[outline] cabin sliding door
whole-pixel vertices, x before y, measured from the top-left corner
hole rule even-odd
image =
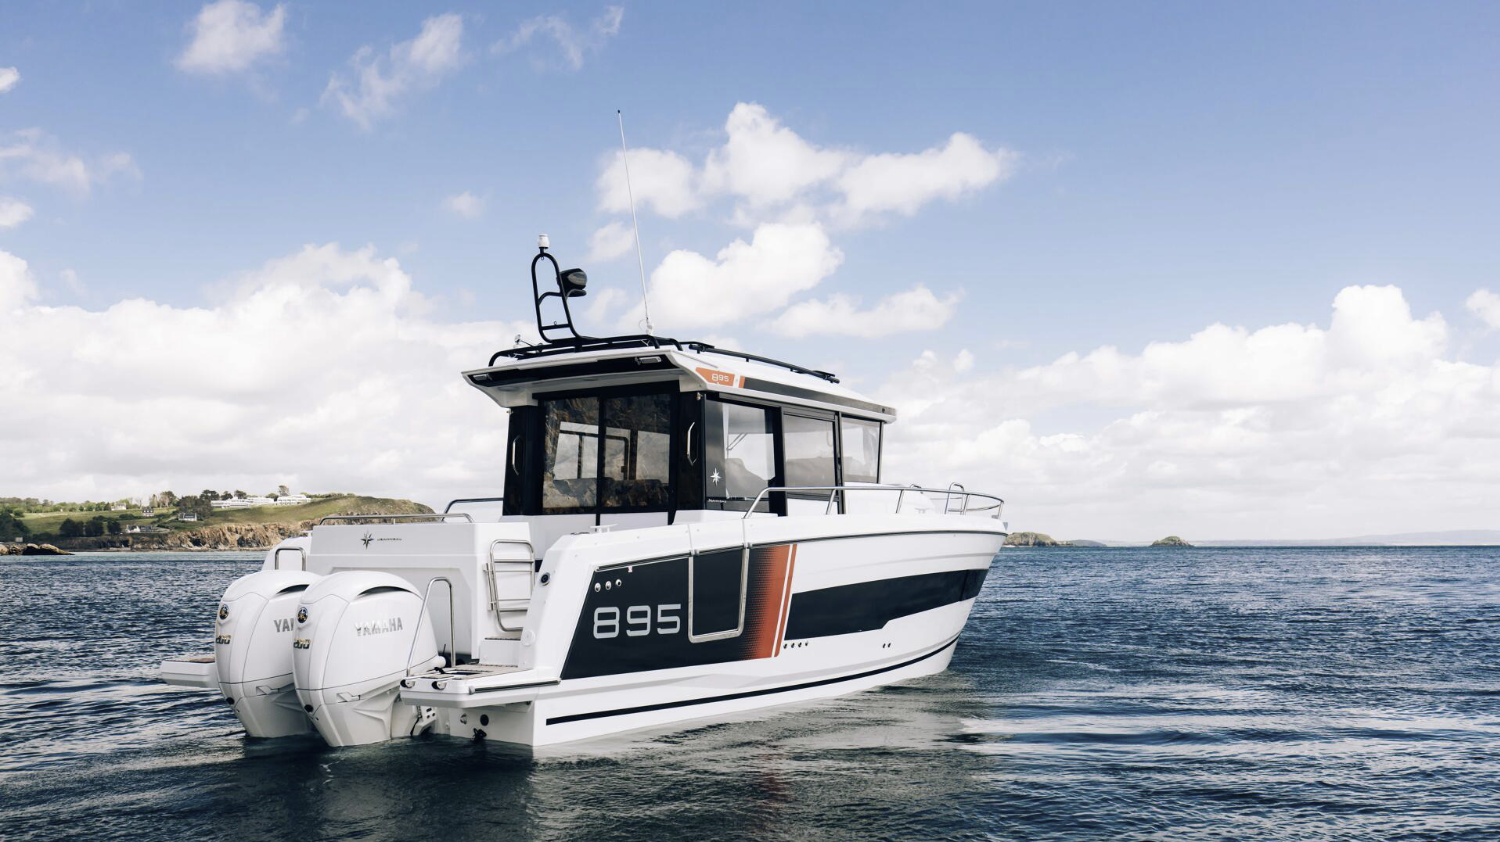
[[[776,411],[768,408],[712,399],[706,401],[705,457],[706,497],[710,509],[746,511],[768,485],[781,485],[777,476]],[[780,495],[764,495],[756,506],[757,512],[781,511]]]

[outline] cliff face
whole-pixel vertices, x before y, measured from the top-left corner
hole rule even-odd
[[[70,539],[64,543],[73,550],[95,550],[128,549],[140,551],[151,550],[224,550],[269,548],[285,538],[298,535],[310,529],[314,521],[304,521],[299,523],[210,525],[191,530],[154,534],[131,534]]]

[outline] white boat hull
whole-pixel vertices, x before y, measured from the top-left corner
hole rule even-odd
[[[569,651],[561,652],[558,677],[548,681],[548,651],[538,652],[543,668],[522,669],[470,679],[421,677],[402,696],[413,703],[436,705],[449,733],[536,747],[642,729],[659,730],[761,709],[851,693],[940,672],[947,668],[986,571],[1004,536],[997,531],[915,530],[898,533],[817,534],[803,541],[756,546],[781,593],[757,606],[752,598],[738,641],[754,635],[760,639],[740,645],[736,658],[667,668],[639,669],[712,643],[651,647],[633,660],[628,647],[685,634],[685,627],[664,635],[640,622],[640,644],[615,635],[602,642],[615,644],[602,661],[591,661],[578,649],[596,643],[585,634],[589,613],[599,602],[651,605],[653,618],[662,597],[630,582],[648,565],[599,565],[591,581],[613,576],[625,598],[613,601],[590,586],[581,589],[591,597],[549,632],[548,610],[540,618],[539,636],[552,640],[573,638]],[[801,519],[816,530],[825,530],[835,518],[765,520],[783,530]]]

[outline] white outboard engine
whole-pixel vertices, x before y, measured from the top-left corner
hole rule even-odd
[[[350,571],[328,575],[302,593],[297,615],[296,638],[292,645],[296,691],[306,713],[325,740],[332,746],[361,745],[422,732],[436,720],[432,711],[400,703],[400,681],[412,671],[426,671],[444,663],[438,652],[430,619],[424,616],[423,598],[410,583],[391,574],[371,571]]]
[[[298,570],[267,570],[241,577],[231,584],[220,601],[215,628],[215,667],[219,687],[251,737],[279,737],[312,732],[312,728],[297,696],[293,680],[293,649],[295,619],[303,592],[321,577]]]

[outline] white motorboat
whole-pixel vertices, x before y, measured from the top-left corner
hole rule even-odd
[[[831,374],[749,354],[649,335],[591,338],[575,330],[568,303],[586,292],[582,270],[561,271],[544,241],[531,266],[540,343],[499,352],[465,379],[509,413],[501,497],[455,501],[435,516],[333,516],[269,551],[261,570],[231,583],[217,607],[213,655],[164,661],[160,672],[166,683],[220,691],[253,738],[316,732],[334,746],[365,744],[429,732],[534,746],[721,718],[760,708],[855,692],[945,670],[1006,530],[1000,498],[951,485],[939,491],[887,482],[882,473],[883,430],[896,413],[847,389]],[[537,281],[538,266],[552,275],[546,292]],[[543,310],[561,308],[562,319],[547,323]]]

